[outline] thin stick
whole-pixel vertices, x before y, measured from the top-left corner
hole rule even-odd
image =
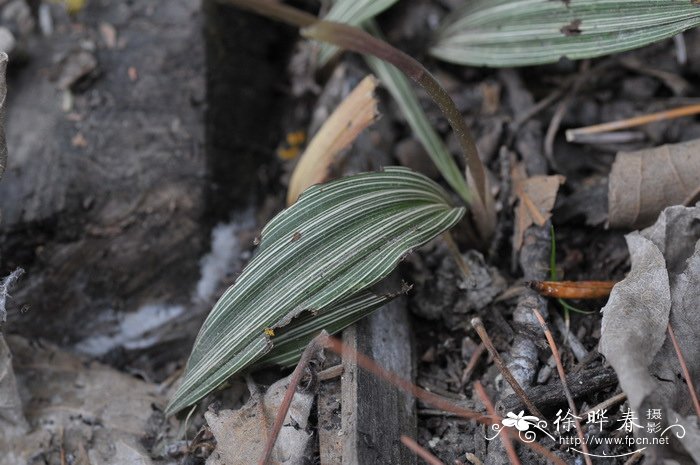
[[[495,348],[480,318],[472,318],[471,323],[489,352],[502,375],[508,382],[515,392],[531,413],[544,420],[544,416],[529,398],[523,389],[507,367]]]
[[[569,107],[582,86],[589,78],[590,60],[584,60],[581,64],[576,77],[566,97],[558,105],[551,120],[546,133],[544,141],[544,153],[551,166],[555,167],[554,152],[554,141],[564,116]]]
[[[471,356],[462,374],[460,382],[460,390],[464,387],[471,376],[477,365],[483,353],[486,352],[486,346],[482,341],[477,348]]]
[[[576,406],[566,380],[566,375],[561,360],[559,352],[551,332],[543,317],[537,309],[533,308],[533,312],[543,330],[556,362],[557,369],[568,404],[573,416],[578,436],[581,442],[581,446],[585,461],[587,465],[592,465],[584,435],[579,419]]]
[[[393,65],[425,90],[442,111],[456,135],[464,155],[471,179],[474,184],[478,199],[471,206],[481,238],[484,241],[490,237],[495,227],[495,211],[490,200],[485,168],[479,156],[475,141],[461,113],[452,99],[436,78],[419,62],[407,54],[361,29],[340,23],[320,20],[300,10],[269,0],[226,0],[231,4],[302,28],[301,33],[303,37],[326,42],[347,50],[376,57]]]
[[[501,417],[484,416],[479,413],[465,409],[448,401],[443,398],[423,389],[380,366],[370,358],[360,353],[333,337],[329,337],[326,341],[326,348],[340,355],[346,354],[352,356],[361,368],[390,383],[420,400],[445,411],[467,419],[472,419],[480,423],[490,425],[496,422],[501,422]],[[512,439],[516,440],[556,465],[567,465],[566,463],[546,448],[535,442],[530,443],[523,440],[516,435],[511,435]]]
[[[632,455],[630,457],[624,464],[625,465],[633,465],[635,464],[642,458],[643,454],[641,451],[637,451]]]
[[[700,405],[692,378],[691,379],[690,373],[680,347],[676,338],[670,322],[667,329],[678,358],[684,378],[685,378],[696,413],[699,419],[700,417]]]
[[[385,380],[402,390],[409,393],[418,399],[437,408],[447,412],[453,413],[463,418],[480,420],[483,416],[479,412],[468,410],[453,404],[442,397],[419,387],[396,374],[380,366],[374,361],[365,355],[356,351],[336,338],[330,337],[327,341],[327,348],[339,355],[348,354],[356,358],[357,365],[381,379]]]
[[[460,252],[458,247],[451,234],[449,230],[441,234],[447,246],[449,251],[459,268],[462,273],[463,277],[467,280],[471,281],[473,278],[472,273]]]
[[[426,462],[431,465],[444,465],[444,463],[431,453],[427,450],[421,446],[413,439],[403,434],[400,439],[402,444]]]
[[[286,416],[290,407],[298,385],[302,378],[306,367],[319,350],[325,346],[325,342],[330,337],[326,331],[322,331],[319,335],[314,338],[307,346],[290,378],[290,381],[272,427],[268,435],[263,455],[259,461],[259,465],[265,465],[269,463],[272,452]]]
[[[317,381],[325,381],[329,380],[334,379],[342,375],[344,371],[344,366],[341,364],[337,364],[317,373]]]
[[[475,390],[480,399],[490,416],[497,416],[494,406],[489,397],[486,391],[480,382],[476,381],[474,385]],[[511,464],[516,465],[521,465],[518,455],[510,439],[510,435],[500,435],[501,441],[506,451]]]
[[[655,122],[687,116],[700,114],[700,104],[694,104],[680,107],[673,109],[621,120],[579,128],[568,130],[566,132],[567,141],[572,142],[579,142],[579,136],[631,128]]]
[[[627,395],[625,393],[621,393],[616,395],[609,398],[584,412],[579,415],[582,417],[586,417],[590,412],[601,411],[606,410],[622,402],[627,399]]]

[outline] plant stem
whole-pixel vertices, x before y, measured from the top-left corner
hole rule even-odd
[[[479,156],[474,139],[464,119],[450,96],[437,80],[425,67],[412,57],[361,29],[340,23],[319,20],[315,16],[271,0],[226,0],[228,3],[301,28],[301,35],[307,38],[329,43],[344,49],[363,54],[374,56],[393,65],[424,89],[436,103],[457,135],[468,169],[468,180],[474,185],[478,200],[471,205],[481,240],[485,241],[491,236],[495,227],[495,211],[489,194],[485,168]]]

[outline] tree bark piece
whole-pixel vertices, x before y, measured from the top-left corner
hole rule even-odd
[[[567,376],[567,382],[574,398],[579,398],[612,386],[618,382],[616,374],[612,368],[600,368],[602,369],[589,370]],[[534,386],[525,390],[528,396],[540,409],[545,410],[566,405],[567,400],[561,386],[561,382],[557,379],[545,385]],[[516,413],[525,408],[517,395],[511,394],[500,400],[497,404],[497,409],[502,416],[509,411]]]
[[[386,382],[360,369],[351,357],[343,356],[344,373],[342,377],[342,429],[344,436],[342,465],[378,463],[408,465],[416,463],[416,456],[400,443],[401,435],[416,437],[415,400],[409,395],[398,390]],[[385,368],[392,371],[409,380],[413,379],[413,356],[410,338],[408,315],[405,309],[405,299],[398,298],[376,313],[345,330],[343,337],[344,343],[356,350],[372,358]]]

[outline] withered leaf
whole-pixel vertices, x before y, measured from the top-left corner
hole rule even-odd
[[[551,211],[554,206],[559,187],[564,183],[566,178],[560,175],[546,176],[540,175],[527,178],[523,165],[518,165],[513,169],[512,176],[515,192],[519,200],[515,213],[515,225],[513,245],[517,251],[521,248],[523,241],[523,236],[528,227],[534,224],[542,227],[551,216]]]
[[[652,224],[663,209],[668,206],[689,203],[697,194],[700,187],[700,139],[678,144],[672,144],[634,152],[619,152],[612,167],[608,189],[609,223],[611,227],[628,228],[640,228]]]
[[[603,309],[600,349],[618,374],[620,385],[629,398],[630,408],[637,412],[647,412],[650,408],[663,410],[662,423],[668,425],[675,423],[690,425],[696,422],[692,402],[682,372],[678,356],[668,335],[668,326],[672,327],[692,379],[700,379],[700,333],[696,330],[700,325],[700,213],[700,207],[673,206],[665,209],[652,227],[626,235],[631,257],[632,269],[626,278],[614,287],[607,305]],[[655,459],[674,459],[681,463],[690,463],[690,456],[698,463],[698,450],[688,438],[697,436],[697,428],[686,428],[687,438],[674,438],[670,446],[650,447],[645,453],[652,464]],[[643,428],[634,431],[638,437],[651,434]]]
[[[217,441],[217,448],[207,461],[207,465],[245,465],[258,462],[263,453],[269,428],[274,423],[277,412],[282,402],[289,381],[288,377],[274,383],[260,400],[252,398],[239,410],[223,410],[217,413],[211,412],[205,413],[205,417]],[[314,398],[313,393],[296,392],[273,450],[272,462],[291,465],[304,463],[305,452],[312,435],[307,429],[308,421]]]
[[[336,155],[352,143],[363,130],[374,122],[378,114],[377,109],[377,100],[374,94],[377,83],[375,76],[369,75],[362,80],[335,110],[314,136],[296,166],[290,180],[287,197],[287,205],[294,203],[302,192],[310,186],[324,182],[328,180],[329,169]]]

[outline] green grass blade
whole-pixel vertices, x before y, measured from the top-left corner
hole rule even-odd
[[[325,20],[343,23],[355,26],[358,26],[386,10],[399,0],[336,0],[324,18]],[[318,59],[320,67],[325,65],[332,56],[340,50],[336,47],[325,43],[321,45]]]
[[[541,0],[474,0],[449,16],[438,32],[435,42],[430,51],[436,57],[456,64],[501,67],[530,65],[556,62],[562,57],[573,59],[592,58],[633,49],[670,37],[700,24],[700,6],[689,0],[579,0],[563,1]]]
[[[284,328],[297,317],[308,312],[322,312],[365,291],[386,277],[406,254],[453,226],[464,216],[464,209],[450,207],[448,194],[438,185],[424,176],[403,168],[390,167],[381,172],[359,174],[307,189],[293,206],[281,212],[263,230],[258,251],[236,282],[219,300],[201,328],[189,360],[183,381],[167,409],[169,415],[199,400],[229,377],[252,365],[273,348],[275,343],[265,330]]]

